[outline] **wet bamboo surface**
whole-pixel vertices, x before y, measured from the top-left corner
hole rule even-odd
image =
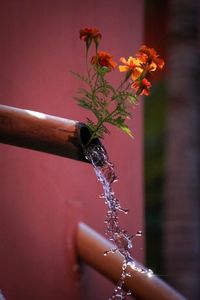
[[[3,143],[26,148],[66,157],[86,162],[82,146],[86,143],[89,138],[89,131],[85,125],[79,122],[37,112],[3,105],[0,105],[0,142]]]
[[[123,258],[119,253],[111,253],[104,257],[104,252],[115,247],[107,240],[84,223],[80,223],[78,228],[77,239],[77,248],[78,254],[82,260],[92,267],[107,278],[117,284],[120,277],[122,268]],[[130,269],[131,277],[127,277],[125,284],[126,288],[132,291],[134,299],[143,300],[186,300],[185,298],[156,276],[149,277],[146,275],[138,272],[133,269]]]

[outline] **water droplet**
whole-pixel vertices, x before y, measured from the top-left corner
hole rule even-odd
[[[100,198],[105,198],[105,195],[104,194],[100,194],[99,197]]]
[[[136,236],[142,236],[142,231],[138,231],[136,234]]]
[[[150,269],[148,269],[147,275],[150,279],[154,274],[153,271]]]

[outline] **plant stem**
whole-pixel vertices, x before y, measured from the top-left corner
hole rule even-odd
[[[86,69],[88,78],[88,82],[91,89],[92,91],[92,84],[91,80],[90,75],[88,64],[88,49],[86,49],[85,62],[86,60]]]
[[[118,108],[116,107],[114,110],[102,119],[98,121],[95,128],[92,133],[90,138],[86,146],[88,146],[94,138],[98,138],[101,136],[98,134],[98,130],[99,130],[105,121],[106,123],[108,119],[116,112]]]

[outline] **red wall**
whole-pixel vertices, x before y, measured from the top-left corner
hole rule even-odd
[[[105,204],[97,197],[101,192],[101,188],[90,165],[83,163],[55,156],[5,145],[0,145],[0,167],[1,171],[0,194],[0,286],[7,300],[36,300],[93,299],[98,300],[107,299],[113,291],[113,285],[89,268],[82,265],[80,274],[75,249],[75,234],[78,221],[84,221],[98,231],[104,233]],[[143,1],[135,0],[70,1],[28,0],[2,0],[0,6],[0,103],[83,121],[88,113],[78,108],[73,98],[80,83],[69,72],[69,70],[83,71],[83,45],[78,36],[79,29],[86,26],[97,26],[103,33],[102,45],[104,49],[113,53],[116,58],[132,55],[142,42],[143,22]],[[116,171],[120,180],[115,186],[115,190],[123,206],[131,209],[130,214],[122,219],[122,225],[132,233],[143,228],[143,185],[142,104],[134,108],[134,119],[130,122],[136,139],[132,140],[116,130],[112,130],[112,135],[106,138],[105,143],[111,159],[116,166]],[[137,240],[132,254],[141,261],[144,255],[143,240]]]

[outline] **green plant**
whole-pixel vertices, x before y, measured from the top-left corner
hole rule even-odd
[[[116,126],[131,137],[132,137],[132,133],[127,123],[127,119],[131,117],[131,111],[130,107],[138,101],[138,96],[143,94],[148,96],[150,91],[151,85],[149,78],[151,73],[158,69],[162,69],[164,65],[164,61],[160,58],[154,49],[142,45],[135,57],[130,56],[127,61],[124,57],[120,58],[121,65],[117,66],[120,72],[125,72],[125,76],[117,88],[116,88],[107,80],[107,75],[116,68],[117,64],[113,59],[113,56],[107,52],[98,50],[102,36],[98,29],[94,28],[86,28],[81,30],[80,31],[80,39],[84,41],[86,45],[86,75],[82,75],[78,73],[71,72],[76,76],[84,83],[85,87],[79,89],[78,96],[74,97],[78,102],[79,105],[85,109],[89,110],[95,115],[96,120],[87,119],[87,124],[91,132],[91,137],[88,143],[95,138],[103,138],[105,134],[110,132],[106,127],[106,123]],[[95,45],[95,53],[89,61],[89,51],[92,41]]]

